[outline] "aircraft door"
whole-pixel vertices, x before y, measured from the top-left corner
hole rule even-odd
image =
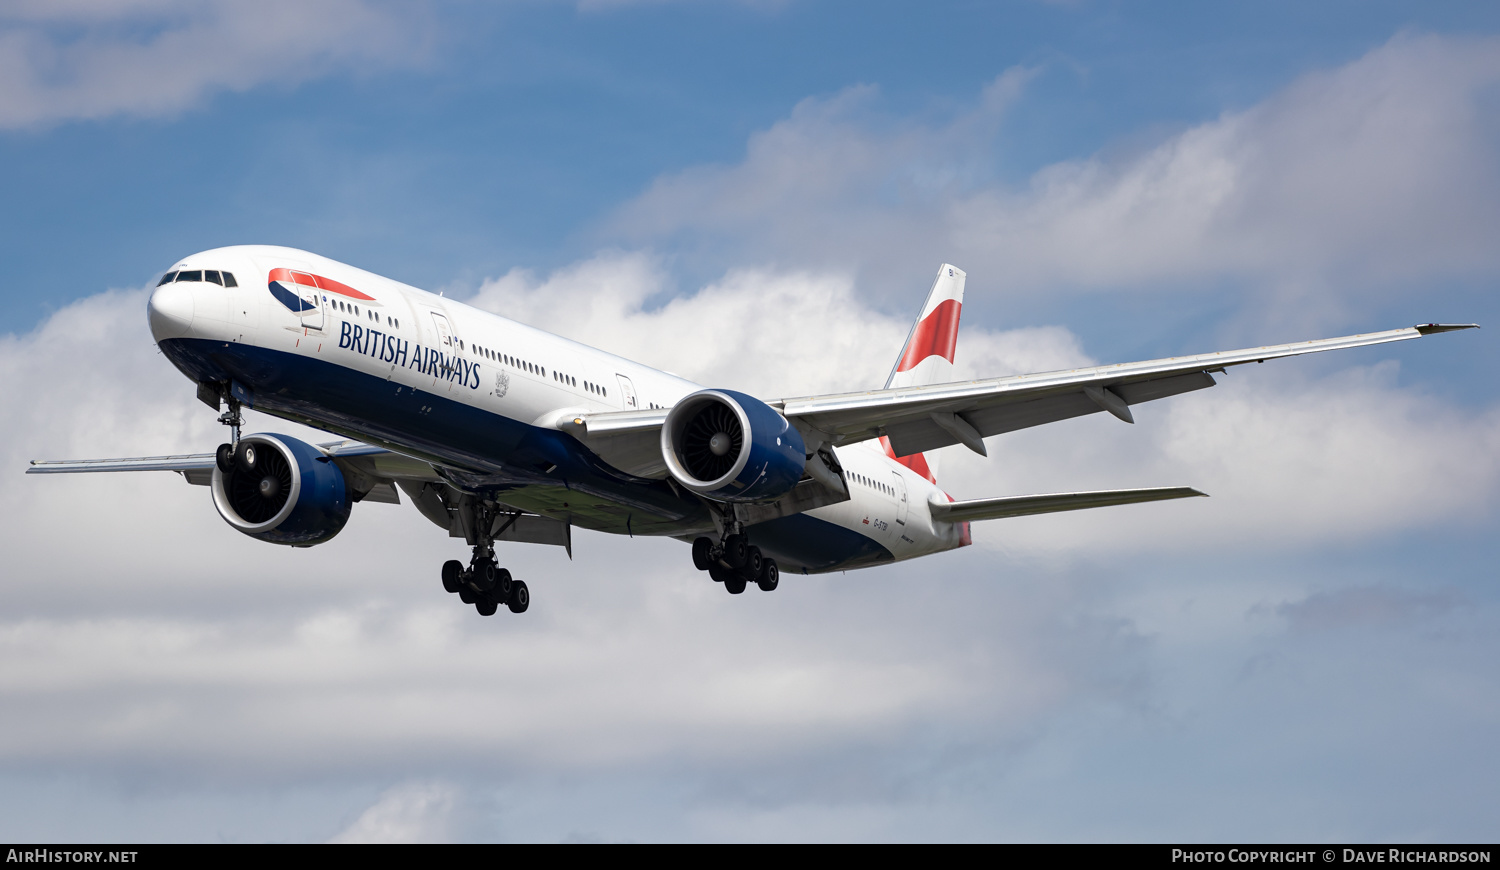
[[[621,388],[622,408],[627,411],[638,409],[638,402],[635,390],[632,382],[630,378],[622,374],[616,374]]]
[[[898,524],[905,525],[907,520],[909,507],[907,486],[902,475],[898,472],[892,472],[894,480],[893,485],[897,501],[897,515],[896,520]]]
[[[324,314],[323,295],[314,284],[313,276],[295,271],[293,275],[301,297],[305,306],[310,306],[300,314],[304,328],[322,330],[324,325]]]
[[[449,322],[444,314],[433,311],[431,313],[440,348],[445,353],[452,353],[456,348],[453,333]]]

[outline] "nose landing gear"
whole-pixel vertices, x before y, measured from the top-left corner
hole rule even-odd
[[[771,592],[779,585],[779,569],[774,560],[763,555],[758,547],[748,543],[747,535],[740,533],[726,535],[722,542],[717,544],[708,537],[699,537],[693,542],[692,551],[695,568],[708,572],[711,578],[721,583],[730,594],[742,594],[748,584],[754,582],[762,591]]]
[[[251,474],[255,470],[256,458],[254,445],[242,444],[240,440],[240,429],[243,423],[240,402],[232,396],[227,396],[227,409],[218,417],[219,422],[231,428],[231,442],[220,445],[216,451],[216,463],[219,470],[226,475],[237,469]],[[200,397],[204,396],[201,389]]]

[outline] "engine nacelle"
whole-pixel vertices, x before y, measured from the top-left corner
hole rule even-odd
[[[766,404],[750,396],[729,390],[703,390],[681,399],[669,413],[661,431],[661,447],[668,471],[678,483],[708,498],[728,502],[769,502],[789,492],[802,477],[806,460],[804,441],[787,420]]]
[[[215,466],[211,486],[215,506],[222,517],[234,528],[258,540],[293,546],[310,546],[328,541],[338,534],[349,520],[351,502],[344,477],[337,465],[313,446],[287,436],[259,434],[247,436],[240,440],[257,446],[255,470],[247,473],[237,467],[226,473]]]

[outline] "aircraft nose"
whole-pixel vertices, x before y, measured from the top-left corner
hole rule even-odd
[[[186,283],[169,283],[158,286],[152,294],[148,303],[148,321],[154,339],[158,342],[168,339],[185,336],[189,331],[194,317],[194,302],[192,289]]]

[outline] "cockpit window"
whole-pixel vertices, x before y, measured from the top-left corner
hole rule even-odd
[[[202,275],[202,270],[193,270],[191,271],[183,271],[179,272],[176,280],[179,282],[200,282],[203,280]]]
[[[205,279],[206,281],[222,285],[223,283],[218,270],[205,270]]]
[[[163,285],[167,283],[171,283],[177,276],[177,272],[167,272],[160,280],[157,286]]]
[[[223,280],[223,285],[226,287],[238,287],[237,283],[232,273],[226,271],[221,273]]]

